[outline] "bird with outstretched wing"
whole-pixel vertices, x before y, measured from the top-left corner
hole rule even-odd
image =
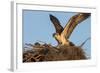
[[[68,22],[63,29],[63,27],[62,27],[58,19],[54,16],[50,14],[50,19],[54,26],[56,30],[56,33],[53,34],[53,38],[54,36],[56,40],[57,40],[58,44],[70,46],[74,46],[74,44],[68,40],[71,34],[77,25],[86,19],[92,14],[89,13],[79,13],[75,15],[70,18]]]

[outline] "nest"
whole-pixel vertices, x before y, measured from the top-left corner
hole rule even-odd
[[[24,51],[23,54],[23,62],[34,62],[49,61],[57,61],[72,60],[80,60],[87,59],[85,55],[85,54],[84,50],[80,47],[76,46],[65,46],[67,45],[61,46],[59,45],[56,47],[49,44],[44,44],[42,45],[38,43],[37,43],[33,45],[31,44],[27,44],[27,45],[32,47],[32,49],[30,50]]]

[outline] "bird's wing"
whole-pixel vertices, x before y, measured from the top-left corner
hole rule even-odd
[[[89,13],[79,13],[71,17],[67,24],[66,25],[62,33],[60,33],[68,39],[73,31],[77,25],[86,19],[92,14]]]
[[[50,14],[50,19],[52,22],[55,28],[57,33],[61,34],[61,33],[63,30],[63,28],[60,24],[59,20],[54,16]]]

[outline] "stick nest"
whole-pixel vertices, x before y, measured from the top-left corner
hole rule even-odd
[[[23,62],[33,62],[48,61],[57,61],[72,60],[78,60],[87,59],[85,55],[85,54],[84,50],[80,47],[76,46],[65,46],[67,45],[62,46],[58,45],[60,47],[56,47],[49,44],[43,44],[35,43],[34,45],[30,44],[25,44],[28,46],[32,47],[32,49],[31,50],[23,51]]]

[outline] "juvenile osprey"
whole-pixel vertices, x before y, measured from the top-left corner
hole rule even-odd
[[[90,13],[79,13],[71,17],[67,24],[66,24],[64,28],[62,27],[58,19],[54,16],[50,14],[50,19],[54,25],[55,29],[56,29],[56,33],[53,34],[53,37],[57,40],[58,44],[70,46],[73,46],[74,44],[68,40],[71,34],[77,25],[86,19],[90,16]]]

